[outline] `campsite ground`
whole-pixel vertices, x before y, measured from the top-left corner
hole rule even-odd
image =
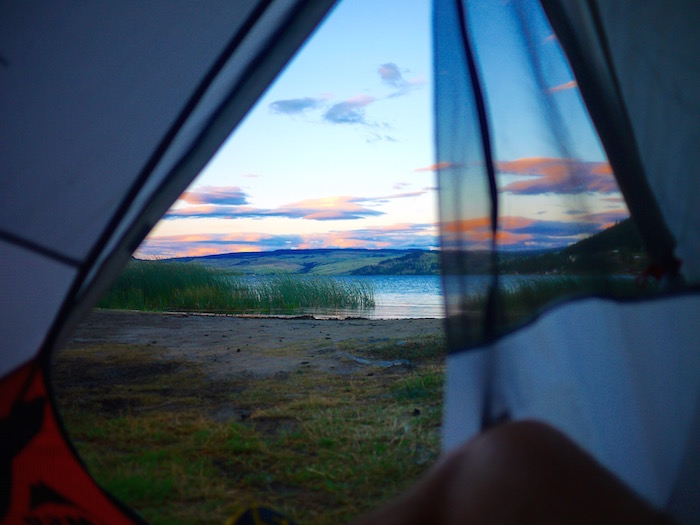
[[[153,523],[220,523],[248,504],[263,503],[279,509],[303,523],[341,523],[399,492],[430,465],[438,453],[444,359],[443,321],[438,319],[374,320],[359,319],[330,320],[96,311],[82,324],[55,360],[54,383],[65,424],[90,470],[102,485],[146,516]]]

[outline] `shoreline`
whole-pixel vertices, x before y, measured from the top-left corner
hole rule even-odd
[[[163,359],[183,360],[199,366],[210,377],[219,378],[250,374],[262,377],[294,371],[303,368],[332,373],[349,373],[370,365],[359,363],[354,358],[352,349],[368,349],[376,347],[407,348],[416,340],[444,341],[444,319],[430,318],[376,320],[364,318],[324,319],[308,317],[243,316],[224,314],[207,314],[176,312],[170,313],[96,309],[82,322],[58,352],[63,353],[99,353],[107,349],[121,348],[126,353],[136,352],[157,356]]]
[[[391,317],[373,318],[360,315],[344,317],[320,314],[280,314],[246,313],[210,312],[184,311],[164,311],[98,308],[94,308],[92,312],[123,312],[131,314],[140,314],[167,315],[179,317],[199,316],[200,317],[215,317],[265,319],[302,320],[315,320],[319,321],[324,320],[351,321],[363,320],[368,321],[397,321],[420,320],[444,320],[446,317]]]

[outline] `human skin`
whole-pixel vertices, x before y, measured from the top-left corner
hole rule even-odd
[[[655,510],[562,433],[543,423],[525,421],[499,425],[477,436],[461,447],[448,454],[414,487],[385,506],[356,521],[353,525],[419,525],[433,524],[456,525],[599,524],[671,524],[670,520]]]

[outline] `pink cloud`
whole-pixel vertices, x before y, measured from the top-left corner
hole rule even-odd
[[[189,206],[172,208],[165,214],[165,219],[182,219],[187,218],[198,219],[207,218],[226,219],[247,218],[280,217],[325,221],[330,220],[351,220],[385,214],[376,207],[389,200],[417,197],[426,194],[426,190],[400,193],[376,197],[334,196],[324,198],[310,199],[288,204],[272,209],[264,209],[247,206],[233,205],[236,201],[231,195],[230,189],[224,187],[221,192],[216,188],[205,188],[200,191],[186,193],[181,201],[192,203],[206,202],[210,199],[224,204],[200,204]]]
[[[435,172],[439,170],[443,170],[456,167],[459,165],[454,164],[444,161],[424,167],[414,169],[413,172]]]
[[[581,214],[568,220],[540,220],[518,216],[500,216],[496,240],[498,245],[507,249],[542,248],[554,248],[566,246],[614,225],[629,216],[627,210],[620,209],[608,212],[589,214]],[[478,217],[445,222],[442,227],[443,242],[448,248],[453,245],[466,246],[473,250],[488,249],[493,238],[490,217]]]
[[[206,186],[184,192],[178,199],[191,204],[211,204],[234,205],[241,205],[247,203],[247,195],[239,187],[233,186],[222,186],[218,187]]]
[[[437,226],[431,223],[425,224],[410,224],[405,223],[378,227],[344,231],[333,231],[322,233],[284,235],[250,232],[219,234],[194,234],[147,237],[135,254],[140,258],[198,256],[225,253],[260,251],[280,249],[331,248],[417,248],[432,249],[437,246]]]
[[[547,89],[547,93],[554,93],[567,90],[572,89],[578,88],[577,81],[572,80]]]
[[[359,203],[365,201],[365,199],[347,196],[336,196],[316,199],[309,199],[286,205],[269,211],[270,215],[279,215],[314,220],[339,220],[356,219],[368,216],[382,215],[383,212],[369,208]]]
[[[364,113],[364,108],[376,100],[375,97],[367,95],[358,95],[333,105],[325,112],[323,119],[329,122],[340,124],[366,124]]]
[[[511,161],[502,161],[496,162],[496,167],[500,173],[512,175],[520,175],[533,177],[527,180],[512,182],[504,186],[501,190],[508,193],[528,195],[551,193],[565,194],[588,193],[599,193],[604,194],[617,193],[619,190],[610,166],[607,162],[580,161],[570,159],[536,157],[518,159]]]

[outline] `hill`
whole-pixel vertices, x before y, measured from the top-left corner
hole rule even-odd
[[[281,273],[289,273],[313,275],[439,275],[439,253],[434,251],[383,249],[378,250],[360,249],[313,249],[311,250],[279,250],[268,252],[250,252],[223,254],[199,257],[189,257],[165,260],[184,262],[198,262],[214,268],[240,273],[261,275]]]
[[[638,274],[646,268],[648,261],[639,233],[631,219],[627,219],[607,229],[564,248],[549,250],[510,252],[498,252],[497,263],[501,274],[541,275],[546,274],[588,275],[613,274]],[[449,274],[489,274],[493,260],[489,251],[475,251],[461,254],[444,253],[442,261]]]
[[[549,273],[572,274],[628,274],[642,272],[649,262],[644,250],[641,237],[632,219],[628,218],[601,232],[562,249],[551,251],[504,258],[500,259],[500,269],[502,273],[538,274]]]
[[[169,259],[164,261],[198,262],[210,267],[243,274],[265,275],[283,273],[320,275],[440,275],[440,252],[415,249],[408,250],[390,249],[313,249],[309,250],[278,250],[270,252],[249,252]],[[638,231],[631,219],[627,219],[603,231],[562,249],[519,252],[499,252],[498,259],[499,271],[504,274],[570,274],[639,273],[647,266],[647,260]],[[486,274],[490,272],[492,260],[489,252],[475,251],[462,254],[444,253],[442,260],[450,274]]]

